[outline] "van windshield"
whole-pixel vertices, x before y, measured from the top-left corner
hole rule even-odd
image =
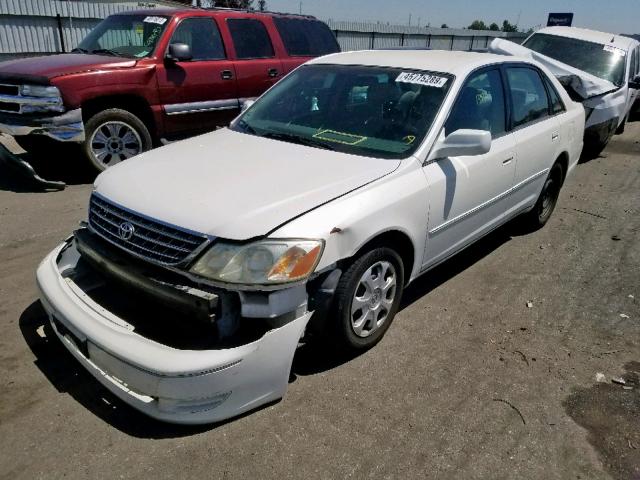
[[[428,132],[453,81],[453,77],[449,74],[392,68],[336,65],[307,65],[298,69],[275,86],[233,124],[232,129],[241,132],[314,147],[379,158],[405,158],[416,150]]]
[[[626,51],[615,47],[562,36],[537,33],[529,38],[523,45],[532,50],[605,80],[609,81],[618,86],[623,86],[625,75]]]
[[[88,53],[136,58],[142,58],[151,55],[155,49],[156,45],[162,34],[168,21],[169,17],[163,16],[134,14],[136,15],[116,15],[110,16],[97,25],[78,46],[73,52],[78,53]]]

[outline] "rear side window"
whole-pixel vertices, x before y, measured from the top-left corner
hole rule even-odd
[[[286,48],[287,52],[290,56],[319,56],[339,52],[339,48],[336,40],[332,32],[322,21],[298,18],[274,17],[274,22]]]
[[[181,22],[175,31],[171,39],[171,44],[182,43],[189,45],[193,56],[193,61],[213,60],[217,60],[226,58],[223,42],[216,24],[209,18],[187,18]]]
[[[540,119],[549,115],[549,102],[547,94],[541,78],[537,71],[529,68],[507,68],[507,75],[512,105],[513,127],[517,127]]]
[[[497,69],[479,73],[470,78],[462,89],[451,114],[445,126],[445,134],[447,135],[459,129],[470,129],[490,131],[494,139],[506,131],[504,92],[500,73]]]
[[[549,94],[551,105],[551,110],[553,114],[557,114],[565,111],[565,107],[557,91],[551,82],[545,77],[545,83],[547,87]]]
[[[261,21],[253,19],[227,19],[228,25],[235,47],[238,59],[274,58],[274,50],[268,33],[265,26]]]

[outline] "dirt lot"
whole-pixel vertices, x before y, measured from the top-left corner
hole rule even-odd
[[[32,193],[0,173],[0,457],[0,478],[178,478],[415,478],[640,479],[640,153],[640,123],[636,122],[611,144],[602,157],[580,165],[563,190],[559,206],[546,229],[523,236],[515,226],[506,226],[408,288],[404,306],[384,340],[374,349],[350,360],[304,347],[297,351],[288,393],[282,401],[222,425],[182,429],[153,422],[122,404],[85,373],[52,335],[37,299],[33,275],[38,262],[84,218],[90,188],[86,175],[64,173],[75,184],[58,193]],[[611,382],[611,377],[624,377],[630,390]],[[606,383],[595,382],[598,371],[606,375]],[[67,162],[62,154],[50,161]]]

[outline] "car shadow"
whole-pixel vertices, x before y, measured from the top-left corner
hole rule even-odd
[[[23,337],[35,357],[35,365],[60,394],[68,394],[81,405],[109,425],[132,437],[154,439],[179,438],[209,431],[277,403],[277,401],[262,406],[226,421],[203,425],[176,425],[162,422],[149,417],[129,406],[104,387],[88,372],[83,368],[61,343],[52,328],[40,301],[35,301],[20,315],[19,324]]]
[[[60,342],[53,330],[40,301],[35,301],[20,315],[19,326],[25,341],[35,357],[35,365],[59,393],[69,395],[84,407],[106,423],[128,435],[139,438],[159,439],[184,437],[212,430],[277,403],[273,402],[223,422],[194,426],[174,425],[161,422],[150,418],[126,404],[104,387],[88,372],[75,359]],[[511,222],[485,237],[412,283],[405,291],[400,310],[404,309],[442,285],[516,236],[526,233],[516,222]],[[323,342],[310,342],[299,347],[295,354],[291,371],[290,384],[299,376],[310,376],[330,370],[349,362],[362,353],[347,353]]]

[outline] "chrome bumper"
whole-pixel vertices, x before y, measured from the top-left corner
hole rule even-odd
[[[61,142],[75,142],[79,143],[85,141],[85,134],[84,125],[82,117],[82,110],[79,108],[54,117],[31,118],[21,118],[17,115],[13,115],[8,118],[2,118],[5,116],[0,114],[0,133],[3,133],[14,136],[37,135],[44,135]]]
[[[140,336],[125,321],[98,305],[69,278],[62,273],[76,266],[79,256],[74,246],[66,243],[59,246],[44,259],[37,270],[37,281],[43,306],[49,317],[54,331],[66,348],[97,380],[119,398],[140,411],[157,419],[173,423],[195,424],[215,422],[229,418],[283,397],[286,391],[293,357],[299,340],[313,312],[306,312],[282,326],[269,331],[256,341],[236,347],[200,351],[175,349]]]

